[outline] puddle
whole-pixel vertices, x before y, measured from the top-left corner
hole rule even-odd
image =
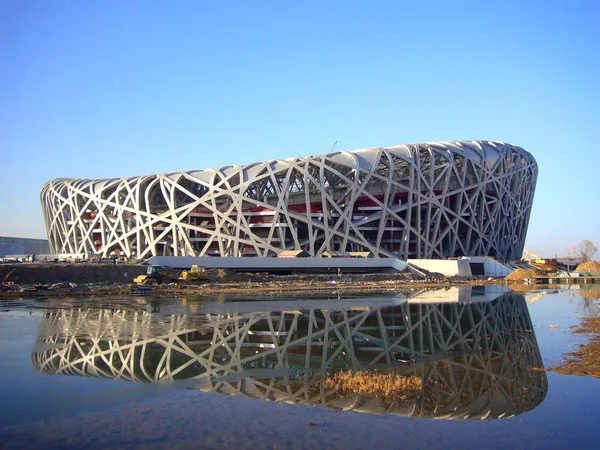
[[[261,298],[237,296],[199,299],[133,298],[11,300],[4,303],[0,317],[0,363],[3,379],[0,437],[6,447],[117,447],[244,448],[361,448],[374,445],[420,447],[438,446],[463,448],[467,445],[549,447],[592,447],[599,435],[592,420],[600,411],[597,378],[563,375],[544,370],[559,364],[587,338],[569,329],[583,318],[600,316],[595,286],[583,291],[559,289],[517,293],[505,286],[483,286],[372,297]],[[367,382],[382,374],[418,379],[420,388],[406,396],[380,392],[377,396],[337,389],[324,381],[342,371],[351,371]]]

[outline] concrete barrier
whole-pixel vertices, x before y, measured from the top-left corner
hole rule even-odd
[[[146,273],[147,265],[121,265],[99,264],[87,264],[41,263],[39,264],[0,264],[0,282],[5,281],[9,281],[26,284],[68,282],[81,283],[104,282],[110,282],[129,283],[137,276]]]
[[[409,259],[408,263],[416,266],[431,272],[441,273],[445,276],[473,276],[469,265],[469,261],[464,259],[448,260],[422,259]]]

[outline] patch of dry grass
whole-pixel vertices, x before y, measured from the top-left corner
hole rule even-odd
[[[403,402],[422,391],[423,384],[421,379],[413,376],[402,376],[395,373],[383,373],[367,371],[347,371],[333,374],[322,380],[326,389],[336,391],[342,395],[347,395],[356,394],[366,397],[379,397],[385,400],[394,400],[398,402]]]
[[[562,365],[551,368],[554,372],[571,375],[585,375],[600,378],[600,318],[583,318],[580,326],[573,330],[574,333],[583,333],[590,334],[590,339],[589,343],[580,346],[576,352],[565,354],[566,358]]]

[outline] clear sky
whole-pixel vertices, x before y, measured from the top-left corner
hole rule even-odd
[[[59,177],[109,178],[198,169],[325,153],[338,141],[336,151],[440,140],[498,140],[522,146],[536,157],[540,169],[526,247],[543,256],[566,255],[569,248],[587,238],[600,247],[600,113],[600,1],[500,1],[496,2],[312,1],[58,1],[0,0],[0,235],[41,238],[47,237],[38,195],[45,181]]]

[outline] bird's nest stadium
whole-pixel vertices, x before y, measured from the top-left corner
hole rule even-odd
[[[465,256],[491,256],[503,261],[519,259],[522,255],[538,172],[536,162],[532,155],[518,146],[493,141],[466,141],[462,142],[439,142],[335,152],[317,156],[299,157],[211,169],[125,178],[94,180],[60,178],[49,181],[42,187],[41,200],[52,252],[61,254],[122,255],[132,258],[146,258],[152,256],[274,256],[284,250],[304,250],[314,257],[322,256],[324,252],[369,252],[378,257],[435,259]]]

